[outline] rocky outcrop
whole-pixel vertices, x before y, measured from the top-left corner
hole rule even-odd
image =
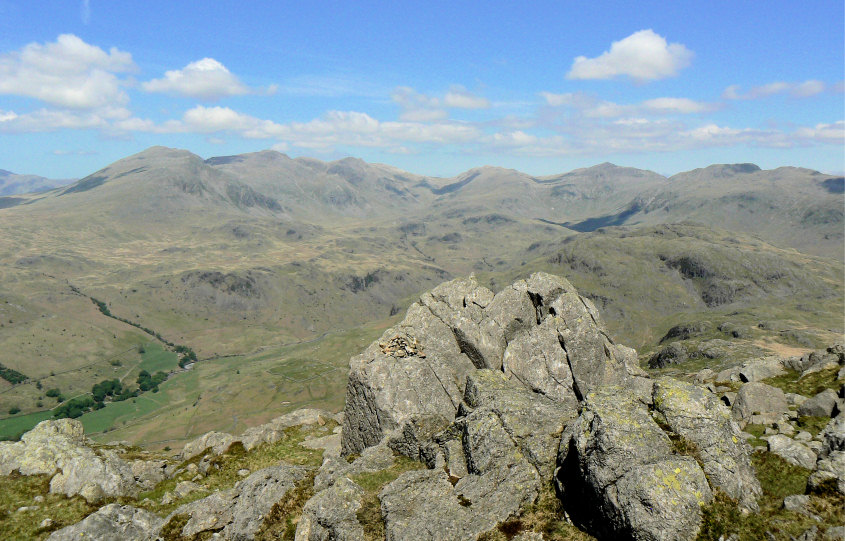
[[[279,465],[257,471],[236,484],[232,489],[215,493],[205,498],[180,506],[168,516],[166,522],[180,516],[189,517],[181,531],[182,536],[191,537],[203,532],[220,532],[225,539],[242,540],[251,540],[261,526],[266,515],[279,500],[300,481],[304,478],[307,472],[305,468],[287,465]]]
[[[838,404],[838,397],[836,391],[831,389],[827,389],[804,401],[798,409],[798,414],[801,416],[831,417],[836,409]]]
[[[753,421],[752,417],[757,416],[763,422],[760,424],[770,424],[774,422],[788,410],[788,403],[782,390],[760,382],[752,382],[744,385],[740,388],[732,407],[732,415],[742,428],[749,422]]]
[[[408,472],[383,489],[380,495],[388,539],[472,539],[518,513],[534,500],[552,473],[560,435],[566,423],[576,417],[575,409],[526,388],[517,381],[511,380],[500,370],[480,369],[467,376],[464,399],[454,422],[432,438],[432,444],[421,452],[434,470]]]
[[[164,524],[164,520],[151,512],[129,506],[122,506],[118,504],[109,504],[96,511],[80,522],[52,533],[48,539],[50,541],[146,541],[154,539],[158,531]]]
[[[241,436],[236,436],[226,433],[213,431],[204,434],[186,444],[179,456],[183,461],[202,454],[207,448],[212,455],[220,455],[227,451],[231,445],[237,442],[241,443],[247,452],[264,443],[273,443],[283,438],[285,429],[295,426],[323,424],[330,419],[334,419],[337,415],[324,410],[305,408],[278,417],[265,424],[249,428]]]
[[[94,449],[84,436],[82,424],[74,419],[46,420],[22,436],[21,441],[12,443],[0,442],[0,474],[6,475],[16,470],[25,475],[44,474],[53,475],[50,484],[50,492],[71,496],[79,494],[90,502],[96,502],[108,497],[133,497],[142,490],[151,488],[158,482],[172,475],[174,469],[165,461],[124,461],[114,449]]]
[[[704,471],[712,485],[721,489],[747,510],[758,511],[757,499],[763,494],[751,463],[746,445],[737,426],[731,417],[730,410],[723,406],[716,395],[700,387],[668,378],[661,378],[654,383],[654,408],[672,431],[694,445]]]
[[[356,453],[379,442],[388,433],[415,419],[430,417],[448,420],[454,418],[462,398],[467,375],[478,369],[501,370],[506,376],[551,399],[574,406],[585,393],[602,385],[618,383],[640,374],[632,350],[616,345],[609,337],[597,311],[589,300],[580,296],[567,280],[543,273],[537,273],[495,294],[478,285],[474,278],[456,280],[440,285],[411,306],[401,324],[387,330],[380,339],[351,361],[347,389],[342,446],[344,454]]]
[[[817,458],[815,453],[805,445],[784,435],[777,434],[768,437],[768,451],[779,456],[791,464],[799,466],[809,470],[815,469]]]
[[[352,481],[346,478],[341,478],[329,488],[320,492],[305,504],[295,535],[295,541],[364,541],[364,531],[357,517],[357,513],[362,508],[363,489]]]
[[[578,524],[600,538],[615,539],[672,540],[695,539],[701,520],[701,507],[712,499],[712,493],[703,471],[694,458],[673,454],[671,441],[649,414],[646,406],[623,387],[607,387],[589,395],[584,400],[579,418],[567,427],[561,439],[555,482],[569,516]]]

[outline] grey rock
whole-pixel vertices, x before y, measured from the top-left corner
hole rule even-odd
[[[237,540],[251,540],[262,524],[265,516],[283,496],[305,477],[307,470],[299,466],[280,465],[259,470],[235,484],[233,489],[214,493],[205,498],[180,506],[167,517],[166,522],[179,515],[188,515],[189,519],[181,531],[181,535],[191,537],[201,532],[222,530],[223,538]]]
[[[573,405],[577,405],[578,399],[573,390],[574,380],[569,365],[568,352],[559,346],[558,323],[554,318],[547,318],[534,330],[517,335],[508,345],[504,354],[503,365],[505,374],[518,380],[530,389],[543,393],[556,400]]]
[[[648,363],[650,368],[662,368],[674,364],[680,364],[688,360],[689,356],[685,347],[679,343],[674,342],[663,348],[649,359]]]
[[[199,455],[210,448],[212,454],[217,455],[223,454],[236,441],[235,437],[227,433],[213,431],[204,434],[186,444],[179,456],[181,460],[187,460]]]
[[[812,440],[804,443],[814,453],[818,456],[824,449],[824,445],[823,442],[816,440]]]
[[[775,427],[778,432],[779,433],[787,436],[794,437],[795,433],[795,428],[790,422],[786,421],[780,421],[776,423]]]
[[[822,487],[822,484],[831,483],[838,492],[845,495],[845,451],[833,451],[826,457],[819,460],[816,465],[816,470],[810,476],[808,480],[808,487],[812,490],[816,490]]]
[[[742,382],[753,382],[777,376],[786,372],[779,358],[773,358],[769,358],[757,359],[744,363],[739,372],[739,377]]]
[[[142,489],[147,490],[154,488],[160,482],[173,476],[175,472],[175,467],[164,460],[136,460],[132,462],[130,467],[132,475]]]
[[[482,473],[502,454],[517,453],[525,457],[543,477],[550,478],[554,469],[559,439],[566,423],[578,416],[575,407],[552,400],[542,395],[530,391],[507,379],[501,372],[489,370],[479,370],[467,377],[465,403],[471,411],[458,423],[462,430],[463,446],[469,472]],[[502,441],[497,441],[493,436],[494,432],[502,436]]]
[[[831,417],[837,404],[837,395],[835,391],[831,389],[826,389],[805,401],[798,407],[798,415],[805,416]]]
[[[542,478],[551,476],[560,435],[565,423],[575,417],[575,408],[529,390],[499,371],[482,369],[468,375],[460,416],[451,427],[434,436],[442,466],[430,471],[406,473],[385,488],[381,495],[388,539],[472,539],[519,512],[526,505],[535,500],[542,486]]]
[[[730,342],[720,339],[713,339],[702,342],[697,349],[700,354],[706,358],[713,359],[724,357],[730,349]],[[728,379],[721,379],[717,376],[716,381],[728,381]]]
[[[386,539],[392,541],[440,541],[474,539],[480,534],[493,528],[500,522],[516,515],[521,507],[532,501],[538,493],[506,490],[527,481],[532,484],[540,483],[536,471],[523,461],[511,470],[513,485],[499,490],[491,477],[472,475],[458,481],[454,487],[443,470],[422,470],[406,472],[384,488],[379,495],[386,531]]]
[[[347,478],[341,478],[329,488],[319,492],[307,501],[303,508],[302,514],[296,530],[295,541],[364,541],[364,530],[357,518],[357,512],[361,509],[364,492],[362,488]]]
[[[120,459],[114,451],[106,450],[100,455],[74,457],[62,465],[62,470],[51,479],[50,488],[51,493],[61,493],[70,496],[78,494],[90,502],[98,501],[104,497],[135,496],[139,492],[141,487],[136,483],[131,466],[126,462]]]
[[[338,456],[333,456],[325,458],[315,478],[314,487],[317,492],[321,491],[333,485],[338,479],[388,469],[393,465],[395,460],[393,450],[388,447],[385,440],[378,445],[365,449],[360,456],[350,463],[345,458]]]
[[[808,398],[808,397],[795,393],[785,393],[789,406],[793,406],[797,407],[804,403]]]
[[[682,340],[686,340],[692,337],[698,336],[705,333],[711,329],[712,325],[709,321],[701,321],[700,322],[684,323],[676,325],[669,329],[665,335],[661,338],[660,343],[662,343],[673,339]]]
[[[774,417],[772,422],[789,408],[783,390],[758,382],[751,382],[742,386],[737,394],[736,400],[732,408],[733,417],[742,427],[751,420],[752,415],[765,415]]]
[[[758,510],[757,500],[763,493],[751,462],[747,446],[742,438],[738,427],[731,417],[730,411],[721,404],[717,396],[698,386],[669,378],[661,378],[654,383],[654,409],[660,412],[671,430],[697,446],[703,469],[713,487],[717,487],[739,502],[742,507],[754,511]]]
[[[116,504],[110,504],[101,508],[78,523],[53,532],[48,539],[52,541],[112,541],[116,540],[135,541],[146,541],[154,539],[156,532],[164,525],[164,520],[152,513],[142,509]]]
[[[715,382],[740,382],[739,372],[741,367],[733,367],[721,371],[716,375]]]
[[[323,424],[336,416],[326,410],[307,408],[302,408],[278,417],[265,424],[249,428],[238,438],[242,443],[245,449],[249,451],[264,443],[275,443],[284,437],[285,429],[295,426]]]
[[[809,507],[810,499],[810,495],[792,495],[784,498],[783,506],[786,510],[802,514],[820,520],[819,517],[810,512]]]
[[[365,448],[379,443],[386,434],[395,430],[413,418],[430,415],[449,419],[453,418],[462,397],[466,374],[475,369],[471,360],[462,352],[450,328],[423,305],[416,303],[410,307],[404,320],[398,325],[385,331],[381,339],[373,343],[361,354],[351,359],[347,386],[342,437],[342,453],[347,454],[358,454]],[[403,347],[405,343],[413,345],[414,354],[397,357],[393,348]]]
[[[575,422],[568,425],[562,437],[554,480],[568,515],[589,532],[599,537],[637,539],[695,539],[701,520],[701,506],[712,499],[712,493],[702,470],[693,458],[673,455],[670,440],[648,413],[646,407],[621,387],[608,387],[587,396],[582,405],[581,414]]]
[[[835,451],[845,451],[845,415],[840,414],[826,425],[821,434],[824,444],[819,454],[824,457]]]
[[[711,369],[705,368],[695,374],[694,378],[694,382],[698,384],[703,384],[709,382],[715,381],[717,373]]]
[[[812,439],[812,435],[808,432],[804,431],[800,431],[793,437],[797,441],[803,442],[807,442]]]
[[[53,474],[72,458],[93,456],[93,454],[85,444],[83,427],[80,421],[69,419],[43,421],[22,436],[20,442],[0,442],[0,475],[8,475],[16,469],[23,475],[46,474]]]
[[[790,463],[811,470],[815,467],[817,458],[816,454],[805,445],[786,436],[780,435],[773,435],[768,438],[768,451],[779,456]]]
[[[84,436],[82,424],[75,419],[45,420],[21,437],[21,441],[12,443],[0,442],[0,474],[7,475],[14,469],[25,475],[42,474],[54,475],[50,484],[50,492],[72,496],[78,494],[90,502],[96,502],[105,497],[117,497],[134,496],[143,488],[149,488],[171,472],[165,461],[150,462],[136,461],[131,464],[121,459],[113,449],[93,450]]]
[[[342,454],[358,454],[366,447],[377,444],[387,434],[426,417],[453,420],[462,398],[467,375],[478,369],[498,369],[530,389],[573,407],[581,396],[598,386],[617,383],[642,375],[633,350],[615,344],[608,338],[605,326],[593,304],[579,295],[567,280],[544,273],[537,273],[525,280],[518,281],[495,295],[478,285],[473,277],[448,282],[421,296],[400,324],[388,330],[361,354],[350,361],[342,442]]]
[[[845,541],[845,526],[837,526],[833,527],[829,527],[825,532],[825,536],[824,539],[830,541]]]
[[[800,535],[794,538],[797,541],[816,541],[818,534],[818,527],[814,526],[806,530]]]

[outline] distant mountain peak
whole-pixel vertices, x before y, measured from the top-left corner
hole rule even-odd
[[[761,171],[761,168],[755,164],[751,163],[738,163],[734,164],[715,164],[707,167],[703,171],[720,172],[725,175],[736,174],[747,174]]]

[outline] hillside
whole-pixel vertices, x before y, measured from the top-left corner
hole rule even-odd
[[[15,385],[0,379],[0,411],[21,410],[2,424],[10,435],[42,418],[55,403],[43,391],[57,387],[66,399],[90,392],[92,384],[115,377],[133,385],[144,360],[137,347],[190,346],[204,361],[185,373],[177,368],[175,354],[166,366],[175,373],[156,396],[90,413],[99,431],[121,428],[120,437],[140,441],[161,427],[157,440],[182,440],[211,429],[232,429],[308,404],[337,408],[349,343],[370,339],[425,290],[446,279],[474,273],[494,287],[540,269],[563,274],[601,307],[612,331],[644,352],[652,352],[665,331],[683,319],[735,323],[754,328],[741,355],[749,356],[763,349],[820,347],[842,329],[842,243],[831,230],[841,226],[841,212],[795,226],[793,217],[815,208],[834,209],[843,202],[836,178],[797,168],[762,171],[750,166],[716,166],[667,179],[651,172],[605,164],[543,179],[495,167],[479,167],[451,179],[424,177],[351,158],[329,163],[268,152],[204,159],[183,150],[155,147],[110,165],[69,186],[15,198],[15,204],[0,210],[0,364],[30,379]],[[273,387],[265,402],[250,400],[262,386]],[[223,402],[237,404],[225,420],[218,414]],[[665,226],[656,223],[683,221],[689,216],[700,223]],[[326,376],[316,382],[302,375],[309,371]],[[163,426],[157,414],[171,410]]]
[[[31,193],[41,192],[72,183],[75,179],[51,179],[35,175],[17,174],[1,169],[0,170],[0,197]],[[2,206],[2,199],[0,199],[0,206]]]
[[[837,537],[845,511],[845,417],[841,389],[845,374],[845,349],[840,343],[799,357],[769,356],[723,372],[686,370],[680,377],[650,376],[637,365],[637,352],[614,339],[596,306],[563,278],[538,271],[493,293],[471,277],[445,282],[419,296],[403,317],[350,359],[342,414],[313,408],[298,409],[242,431],[206,432],[177,447],[153,452],[119,442],[97,443],[86,437],[84,424],[72,419],[44,421],[15,442],[0,443],[0,536],[65,541],[80,539],[187,540],[203,539],[319,541],[329,539],[408,541],[542,539],[551,541],[603,539],[714,541],[728,537],[739,540]]]

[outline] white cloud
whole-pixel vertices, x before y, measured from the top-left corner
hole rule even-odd
[[[539,93],[550,107],[568,107],[574,109],[576,113],[591,118],[616,118],[635,115],[655,115],[694,114],[710,112],[719,108],[718,104],[697,101],[688,98],[666,97],[661,97],[648,100],[635,104],[619,104],[608,101],[600,100],[595,96],[583,93],[556,94],[547,92]]]
[[[802,83],[798,83],[792,88],[791,93],[793,96],[800,97],[808,97],[816,95],[825,91],[826,87],[824,82],[817,80],[809,80]]]
[[[715,106],[711,104],[700,102],[686,98],[678,98],[664,97],[649,100],[642,102],[642,107],[652,112],[669,114],[673,113],[682,114],[691,114],[707,112],[714,110]]]
[[[474,109],[485,109],[490,107],[490,103],[488,99],[471,93],[461,86],[453,86],[445,96],[443,102],[445,106],[451,108]]]
[[[55,131],[61,129],[108,129],[111,119],[95,111],[78,111],[41,109],[36,111],[19,115],[12,112],[0,113],[0,133],[27,133]]]
[[[839,121],[829,124],[820,123],[813,127],[803,127],[796,130],[795,135],[800,138],[819,142],[840,143],[845,142],[845,121]]]
[[[101,48],[86,43],[74,34],[62,34],[53,42],[44,44],[30,43],[20,50],[0,55],[0,94],[5,94],[32,97],[52,105],[74,109],[92,109],[128,103],[128,97],[121,87],[122,83],[115,74],[134,70],[135,66],[130,53],[113,48],[106,52]]]
[[[391,95],[392,100],[402,108],[402,112],[400,115],[400,120],[415,122],[430,122],[444,119],[448,117],[447,111],[443,108],[439,99],[417,92],[413,88],[401,86],[396,88]]]
[[[817,80],[808,80],[803,82],[797,83],[778,81],[759,86],[753,87],[743,94],[739,85],[732,85],[726,88],[722,95],[723,99],[736,100],[749,100],[767,97],[772,95],[788,93],[794,97],[810,97],[824,92],[828,87],[824,82]]]
[[[221,63],[212,58],[204,58],[191,63],[179,70],[171,70],[166,72],[163,78],[151,80],[143,83],[141,88],[148,92],[159,92],[179,95],[206,100],[216,100],[224,97],[247,94],[252,91],[245,85]],[[270,92],[274,91],[275,87],[271,87]]]
[[[486,109],[492,105],[488,99],[470,92],[465,88],[459,85],[455,85],[441,98],[417,92],[413,88],[402,86],[395,88],[391,96],[392,100],[402,108],[400,120],[411,122],[432,122],[446,119],[448,115],[447,109]]]
[[[574,61],[572,67],[567,74],[567,79],[610,79],[620,76],[627,76],[639,82],[661,79],[674,76],[682,69],[690,65],[693,53],[680,43],[667,43],[665,38],[648,29],[637,32],[621,40],[612,43],[610,49],[594,59],[579,55]]]

